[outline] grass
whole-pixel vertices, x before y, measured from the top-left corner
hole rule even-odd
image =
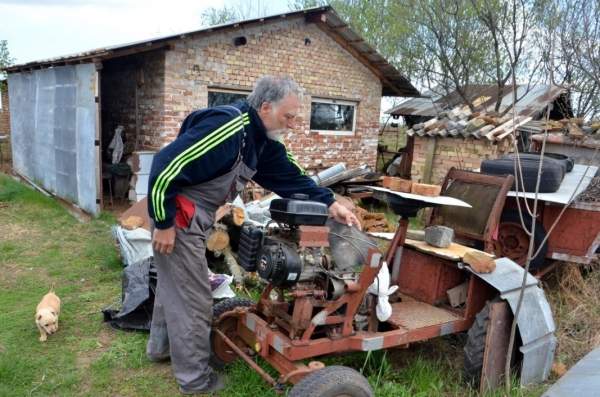
[[[146,334],[115,331],[102,323],[101,309],[119,300],[121,289],[121,265],[109,230],[115,219],[107,214],[87,223],[79,223],[54,201],[0,173],[0,396],[177,396],[177,388],[168,364],[153,364],[145,358]],[[452,335],[412,345],[406,349],[395,349],[370,354],[358,353],[324,358],[327,364],[347,365],[363,371],[376,391],[376,396],[476,396],[477,392],[465,385],[461,377],[463,336]],[[33,320],[35,307],[41,297],[53,284],[63,303],[59,332],[43,343],[38,341],[39,334]],[[220,396],[276,396],[258,375],[240,361],[226,368],[228,388]],[[510,396],[540,396],[544,386],[533,389],[521,389],[515,386]],[[489,396],[502,396],[500,392]]]

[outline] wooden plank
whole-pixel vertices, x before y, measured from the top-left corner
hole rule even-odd
[[[491,303],[489,322],[488,322],[481,379],[480,384],[480,391],[482,394],[495,389],[499,386],[503,378],[509,341],[512,318],[508,305],[505,301]]]
[[[433,172],[433,163],[434,155],[437,143],[437,138],[435,138],[425,140],[427,142],[425,150],[425,164],[423,168],[423,176],[421,182],[426,183],[431,183],[432,176]]]
[[[99,143],[95,146],[94,155],[95,157],[94,161],[96,169],[95,171],[96,175],[96,203],[98,210],[98,214],[103,208],[103,194],[102,171],[102,158],[101,154],[102,142],[102,126],[101,117],[102,113],[101,106],[101,71],[96,66],[94,86],[94,95],[96,99],[95,126],[95,142]]]
[[[467,252],[476,251],[482,252],[482,251],[456,243],[451,243],[450,247],[444,248],[435,247],[430,245],[424,241],[413,240],[406,238],[405,245],[412,247],[419,251],[426,253],[432,254],[441,258],[456,261],[460,261],[464,256]],[[495,257],[490,254],[484,253],[493,257]]]

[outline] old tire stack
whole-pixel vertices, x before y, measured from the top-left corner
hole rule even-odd
[[[484,160],[481,164],[481,172],[485,174],[496,175],[513,175],[515,178],[515,183],[511,189],[523,192],[535,192],[537,184],[537,176],[540,164],[540,156],[532,154],[521,154],[520,159],[521,171],[515,172],[515,159],[514,155],[509,155],[498,159],[488,160]],[[539,193],[552,193],[558,190],[568,168],[568,162],[565,160],[561,160],[549,157],[544,157],[542,163],[539,189]]]

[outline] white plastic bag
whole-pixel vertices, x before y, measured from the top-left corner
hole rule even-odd
[[[382,322],[387,321],[392,314],[392,308],[389,302],[389,296],[393,294],[398,288],[398,286],[390,286],[390,273],[386,262],[384,261],[379,272],[377,277],[368,289],[368,292],[378,297],[378,302],[376,308],[376,313],[378,320]]]

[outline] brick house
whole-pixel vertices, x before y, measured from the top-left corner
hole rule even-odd
[[[10,159],[10,145],[9,147],[10,123],[9,105],[8,94],[8,88],[6,80],[0,80],[0,158],[2,162],[0,166],[6,164]]]
[[[453,167],[470,170],[479,169],[482,160],[499,157],[514,150],[512,130],[532,120],[540,119],[550,107],[550,118],[559,119],[572,116],[568,94],[563,88],[541,85],[533,87],[519,86],[517,92],[516,117],[513,121],[512,113],[508,108],[512,103],[512,92],[508,92],[503,98],[498,112],[494,112],[497,96],[497,87],[493,85],[473,85],[466,88],[466,93],[475,106],[474,112],[462,103],[462,99],[454,92],[446,96],[429,98],[426,92],[422,98],[413,98],[386,112],[396,118],[403,116],[408,128],[404,162],[405,176],[417,181],[438,184],[442,182],[449,169]],[[520,150],[529,149],[529,136],[521,132],[516,143]]]
[[[92,125],[77,127],[75,134],[93,135],[99,146],[95,152],[88,147],[67,149],[76,159],[70,160],[73,168],[83,152],[96,157],[92,171],[89,164],[82,166],[89,177],[94,172],[100,180],[100,157],[107,161],[106,149],[117,126],[124,126],[125,155],[138,151],[156,151],[175,138],[182,120],[192,110],[223,103],[245,97],[259,77],[266,74],[291,76],[305,89],[299,128],[285,138],[288,149],[292,151],[302,166],[310,170],[323,168],[344,160],[349,167],[365,164],[375,167],[381,96],[417,96],[418,92],[405,77],[360,38],[328,5],[279,15],[217,26],[193,32],[121,46],[96,50],[71,56],[19,65],[8,69],[10,93],[20,97],[19,103],[11,108],[13,115],[13,131],[17,127],[18,135],[28,135],[17,120],[31,115],[27,108],[36,98],[27,97],[28,86],[46,82],[51,85],[61,80],[73,82],[73,92],[63,99],[60,86],[49,106],[67,106],[86,109],[83,113],[97,112]],[[37,180],[52,180],[52,176],[26,168],[27,150],[19,147],[24,141],[16,144],[15,167],[33,174]],[[97,199],[101,198],[102,184],[98,182]],[[98,103],[92,107],[86,95]],[[80,92],[83,85],[88,93]],[[71,196],[73,202],[82,201]],[[63,123],[55,118],[54,123]]]

